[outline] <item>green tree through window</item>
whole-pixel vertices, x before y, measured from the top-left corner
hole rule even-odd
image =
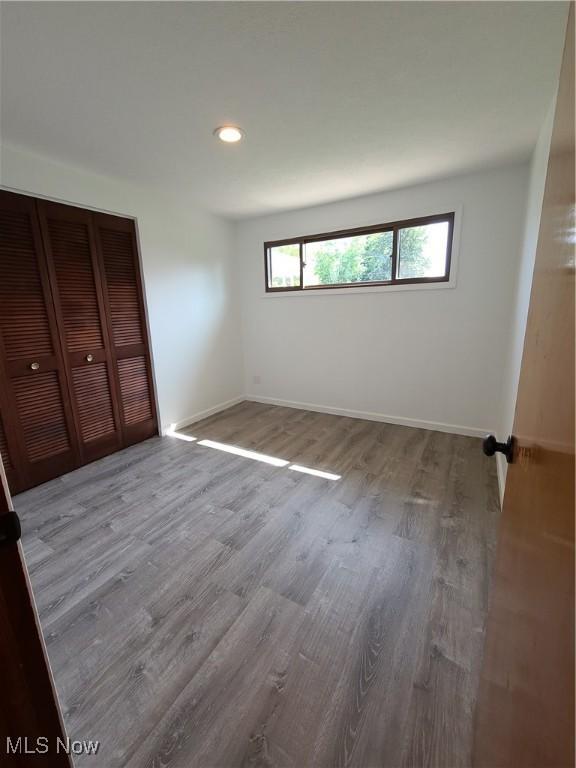
[[[363,247],[360,241],[365,240],[365,236],[345,240],[347,244],[342,248],[342,241],[334,240],[316,244],[310,244],[309,248],[313,262],[313,270],[317,283],[322,285],[327,284],[359,282],[362,268]]]
[[[400,266],[398,271],[402,278],[406,278],[421,277],[426,275],[430,266],[430,260],[423,251],[428,239],[428,232],[425,226],[402,229],[399,232],[399,254]]]
[[[314,279],[309,282],[321,285],[362,282],[378,282],[391,280],[393,233],[388,232],[377,233],[308,244],[307,248],[309,255],[308,259],[313,270]],[[425,227],[414,227],[400,231],[400,247],[403,276],[410,277],[424,275],[429,265],[428,260],[423,251],[427,236]]]

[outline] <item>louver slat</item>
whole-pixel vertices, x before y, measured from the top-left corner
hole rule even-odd
[[[138,292],[138,282],[135,267],[131,233],[101,228],[100,233],[102,251],[108,291],[113,339],[115,346],[122,346],[143,343],[144,339],[143,327]]]
[[[69,221],[62,218],[50,218],[47,219],[53,262],[57,280],[60,308],[64,324],[66,352],[79,352],[104,348],[99,310],[90,251],[88,227],[83,222]]]
[[[31,216],[27,211],[0,209],[0,327],[7,361],[12,361],[35,356],[39,357],[51,355],[53,350],[50,328],[41,281],[32,229]]]
[[[29,460],[33,463],[55,456],[69,450],[70,446],[57,374],[54,370],[32,376],[16,377],[12,382],[14,388],[24,440]]]
[[[91,366],[84,366],[73,369],[72,373],[74,392],[79,414],[82,441],[86,443],[111,435],[115,432],[115,427],[109,381],[105,363],[98,363]]]
[[[118,367],[125,424],[130,425],[151,419],[152,414],[146,364],[144,356],[135,358],[126,358],[118,361]]]

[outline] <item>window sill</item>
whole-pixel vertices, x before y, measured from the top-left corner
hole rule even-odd
[[[452,279],[448,281],[425,283],[412,283],[406,284],[386,285],[338,288],[307,289],[303,290],[263,292],[262,297],[267,299],[304,297],[305,296],[331,296],[338,295],[343,296],[352,294],[369,293],[388,293],[402,291],[416,291],[441,290],[452,289],[456,287],[456,280]]]

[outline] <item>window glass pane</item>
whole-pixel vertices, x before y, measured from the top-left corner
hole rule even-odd
[[[383,282],[391,279],[391,271],[393,236],[392,231],[382,232],[308,243],[304,244],[304,287],[319,285],[335,285],[345,283],[370,282]]]
[[[294,244],[288,244],[270,248],[269,251],[269,287],[276,288],[296,287],[300,286],[300,268],[299,243]]]
[[[446,263],[449,228],[448,222],[439,222],[430,224],[401,229],[399,231],[399,244],[398,279],[429,277],[443,277],[446,272]]]

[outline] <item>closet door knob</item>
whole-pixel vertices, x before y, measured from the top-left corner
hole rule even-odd
[[[32,362],[29,367],[30,367],[31,370],[35,371],[39,369],[40,367],[40,366],[39,362]]]
[[[93,360],[94,359],[92,354],[87,354],[85,359],[86,359],[87,362],[92,362]]]

